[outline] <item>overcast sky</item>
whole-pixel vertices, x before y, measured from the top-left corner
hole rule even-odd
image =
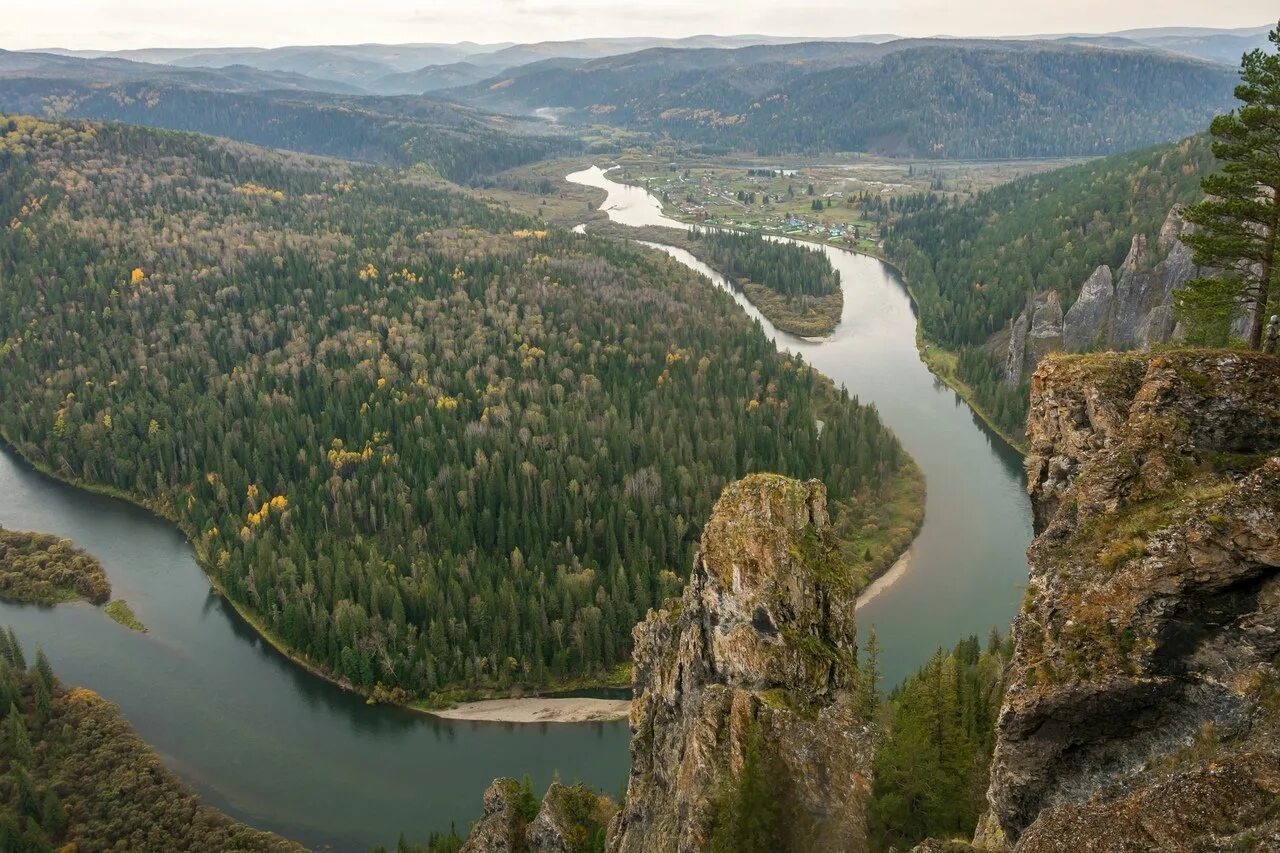
[[[1161,0],[1078,0],[1069,3],[1046,0],[829,0],[658,0],[654,2],[609,0],[326,0],[0,0],[0,48],[62,47],[112,49],[160,46],[200,46],[483,41],[532,41],[620,35],[678,36],[704,33],[824,36],[890,33],[905,35],[1015,35],[1054,32],[1103,32],[1135,27],[1166,26],[1246,27],[1274,21],[1278,11],[1276,0]]]

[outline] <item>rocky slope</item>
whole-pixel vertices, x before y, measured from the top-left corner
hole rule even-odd
[[[783,778],[772,780],[786,816],[789,850],[866,850],[865,804],[871,755],[870,738],[859,715],[853,588],[836,555],[829,534],[825,487],[816,480],[804,483],[774,475],[752,475],[725,488],[705,529],[692,576],[679,604],[652,614],[635,629],[630,781],[625,806],[610,827],[609,850],[624,853],[702,850],[714,830],[718,797],[734,782],[751,729],[758,726]]]
[[[1280,588],[1280,359],[1249,352],[1179,351],[1152,357],[1138,354],[1052,358],[1041,364],[1033,377],[1028,468],[1037,535],[1029,552],[1031,571],[1025,603],[1014,625],[1016,652],[1000,718],[988,798],[991,812],[978,831],[977,847],[1018,851],[1280,849]]]
[[[1107,350],[1149,350],[1152,346],[1180,339],[1172,308],[1173,294],[1202,271],[1193,263],[1190,249],[1178,239],[1188,227],[1180,204],[1171,210],[1159,234],[1154,252],[1149,248],[1145,235],[1134,235],[1127,257],[1116,271],[1103,264],[1085,281],[1075,302],[1064,312],[1056,292],[1034,294],[1011,326],[1005,360],[1005,379],[1011,384],[1018,384],[1050,352],[1062,351],[1072,353]]]

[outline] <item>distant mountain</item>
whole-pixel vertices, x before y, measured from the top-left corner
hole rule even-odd
[[[233,65],[221,68],[186,68],[131,61],[113,57],[91,59],[52,53],[0,51],[0,79],[17,77],[93,81],[101,84],[146,81],[225,91],[254,91],[286,90],[357,94],[361,89],[330,80],[320,79],[292,72],[262,70],[245,65]]]
[[[442,95],[470,104],[525,114],[541,108],[558,108],[562,122],[610,124],[663,134],[704,145],[710,151],[734,149],[764,153],[858,151],[926,157],[989,158],[1095,155],[1127,150],[1176,138],[1201,129],[1213,115],[1229,106],[1235,75],[1230,68],[1143,48],[1105,49],[1062,42],[964,40],[901,40],[882,44],[833,42],[751,47],[732,50],[652,50],[595,60],[551,60],[524,66]]]
[[[580,150],[580,144],[569,138],[519,133],[520,123],[491,117],[464,107],[421,98],[375,98],[316,92],[227,90],[166,80],[105,79],[99,71],[123,60],[75,60],[86,65],[68,70],[64,77],[3,72],[8,54],[0,54],[0,112],[106,120],[220,136],[266,146],[366,162],[399,165],[427,164],[449,180],[472,183],[482,176],[557,154]]]
[[[348,90],[378,94],[415,94],[463,85],[507,69],[550,59],[597,59],[661,47],[676,49],[720,48],[727,49],[758,45],[783,45],[809,41],[813,38],[754,35],[698,35],[684,38],[631,37],[598,38],[518,44],[478,44],[474,43],[381,45],[377,44],[298,46],[271,48],[157,48],[117,51],[76,51],[53,48],[41,53],[88,59],[114,59],[190,68],[223,68],[238,64],[267,71],[294,73],[329,82],[330,92],[336,82]],[[875,42],[893,40],[895,36],[852,36],[845,41]]]
[[[1258,32],[1247,34],[1213,33],[1198,35],[1174,35],[1143,38],[1140,43],[1169,51],[1234,66],[1238,66],[1243,54],[1252,50],[1269,47],[1266,28]]]
[[[510,71],[546,61],[587,61],[645,54],[651,50],[689,51],[782,47],[815,42],[815,38],[744,34],[740,35],[697,35],[680,38],[641,37],[591,38],[516,44],[442,43],[324,45],[303,45],[279,47],[157,48],[117,51],[50,49],[41,53],[86,59],[119,59],[170,67],[222,69],[242,65],[266,72],[300,75],[308,80],[286,81],[284,88],[312,88],[325,91],[387,95],[426,93],[461,87]],[[1038,42],[1161,50],[1235,66],[1244,51],[1265,44],[1267,27],[1232,29],[1172,27],[1099,34],[1078,33],[1035,36],[998,40],[958,39],[905,39],[886,34],[823,37],[821,41],[874,47],[888,44],[893,52],[924,43],[951,43],[954,47],[979,43],[998,44]]]
[[[433,92],[463,86],[483,80],[493,74],[491,69],[481,67],[470,62],[463,61],[444,65],[431,65],[412,71],[389,74],[370,82],[368,87],[371,91],[389,94],[417,94]]]

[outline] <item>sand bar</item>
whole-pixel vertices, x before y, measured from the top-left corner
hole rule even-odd
[[[626,718],[630,709],[630,701],[592,698],[554,698],[530,697],[487,700],[460,704],[450,709],[431,712],[438,716],[449,719],[522,723],[607,721]]]

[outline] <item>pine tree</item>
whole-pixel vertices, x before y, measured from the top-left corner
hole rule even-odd
[[[1280,55],[1256,49],[1244,55],[1235,94],[1243,105],[1237,111],[1215,118],[1210,127],[1214,154],[1223,164],[1221,171],[1203,178],[1202,187],[1209,198],[1187,209],[1186,219],[1200,228],[1181,239],[1193,249],[1195,263],[1217,270],[1215,274],[1193,280],[1178,295],[1176,305],[1180,316],[1190,325],[1193,342],[1224,343],[1238,310],[1252,312],[1247,341],[1254,350],[1261,346],[1265,315],[1280,292],[1276,262],[1280,236]],[[1272,44],[1280,49],[1280,24],[1268,34]]]
[[[763,736],[758,724],[754,724],[748,733],[743,755],[743,766],[736,782],[720,805],[710,846],[713,853],[772,853],[786,848],[783,833],[785,818],[778,799],[774,767],[763,746]]]
[[[862,703],[862,711],[864,718],[869,720],[874,717],[880,701],[879,688],[880,675],[879,658],[879,643],[875,632],[873,628],[868,637],[866,645],[866,658],[863,664],[861,676]]]

